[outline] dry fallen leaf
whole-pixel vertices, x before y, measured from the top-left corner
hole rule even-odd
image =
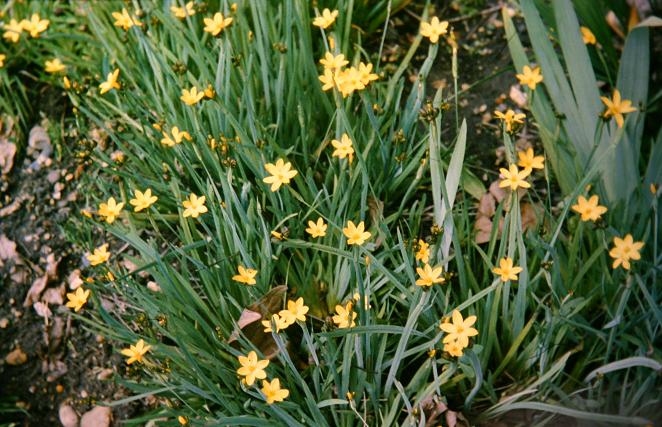
[[[73,407],[67,404],[63,404],[59,409],[59,419],[63,427],[78,427],[78,416]]]
[[[52,314],[51,310],[49,309],[48,304],[46,304],[40,301],[33,303],[33,307],[38,316],[45,318],[46,324],[48,324],[48,320]]]
[[[41,126],[35,126],[29,132],[27,154],[35,158],[35,162],[32,163],[30,167],[35,170],[39,169],[43,165],[48,165],[52,151],[52,147],[49,136],[45,128]]]
[[[80,427],[109,427],[112,417],[112,412],[110,408],[106,407],[96,406],[91,410],[82,415]]]
[[[80,269],[74,269],[69,275],[67,279],[67,284],[68,282],[69,289],[74,290],[81,286],[83,283],[83,281],[81,277],[81,273]]]
[[[10,260],[15,260],[19,257],[16,251],[16,243],[10,240],[4,234],[0,236],[0,267],[2,267],[5,261]]]
[[[38,301],[41,294],[45,288],[47,284],[48,280],[48,276],[44,275],[34,281],[31,287],[28,291],[26,298],[23,305],[25,307],[30,307],[33,303]]]
[[[0,141],[0,174],[4,175],[8,174],[13,167],[14,159],[17,150],[15,144],[7,141]]]
[[[56,306],[64,304],[64,295],[65,291],[64,284],[56,288],[48,288],[44,293],[41,299],[43,303],[44,302],[48,304],[56,305]]]
[[[27,355],[23,352],[21,348],[17,346],[16,349],[11,352],[6,356],[5,360],[7,364],[14,366],[24,364],[27,360]]]
[[[526,107],[527,103],[527,97],[525,93],[519,88],[519,85],[512,85],[509,92],[509,96],[512,101],[520,108]]]

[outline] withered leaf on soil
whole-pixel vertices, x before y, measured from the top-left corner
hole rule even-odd
[[[112,410],[108,407],[96,406],[91,410],[82,415],[80,427],[109,427],[112,417]]]
[[[16,251],[16,243],[7,238],[4,234],[0,236],[0,267],[2,267],[5,261],[10,260],[15,260],[19,257]]]
[[[13,166],[14,160],[15,155],[17,150],[15,144],[7,141],[0,141],[0,174],[4,175],[8,174],[11,170]]]
[[[6,363],[10,365],[15,366],[23,364],[27,361],[27,355],[23,352],[21,348],[17,346],[13,351],[8,354],[5,359]]]
[[[73,407],[67,404],[63,404],[59,409],[59,419],[63,427],[78,427],[78,416]]]
[[[47,284],[49,276],[45,275],[40,277],[34,281],[31,287],[28,291],[26,298],[23,305],[25,307],[30,307],[33,303],[38,301],[41,294],[45,288]]]

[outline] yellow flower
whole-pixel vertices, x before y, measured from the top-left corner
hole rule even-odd
[[[457,357],[461,357],[463,354],[463,349],[464,349],[457,340],[453,340],[446,343],[444,345],[443,350],[448,353],[452,356]]]
[[[194,3],[195,2],[191,1],[187,3],[186,3],[185,7],[178,7],[173,5],[170,9],[173,14],[178,18],[183,19],[187,17],[187,16],[191,16],[195,14]]]
[[[264,320],[260,322],[264,327],[264,333],[273,333],[272,324],[272,319],[275,324],[277,333],[287,328],[291,323],[288,323],[287,321],[277,314],[273,314],[270,320]]]
[[[429,250],[429,244],[424,241],[419,239],[418,242],[418,250],[416,254],[415,255],[415,259],[421,261],[426,264],[429,262],[430,251]]]
[[[613,116],[615,119],[619,128],[623,127],[624,120],[623,115],[632,112],[637,111],[637,109],[631,106],[631,100],[621,100],[621,96],[619,90],[615,88],[612,99],[605,97],[600,97],[602,101],[606,106],[606,109],[603,115],[606,118]]]
[[[338,72],[335,77],[336,83],[344,98],[350,95],[356,90],[360,90],[365,89],[365,85],[361,74],[355,67],[350,67],[349,69],[343,70]]]
[[[63,87],[66,89],[70,89],[71,87],[71,83],[67,76],[63,76]]]
[[[77,312],[85,305],[90,294],[90,290],[85,290],[81,287],[78,287],[75,293],[67,293],[68,303],[67,301],[66,306],[72,308]]]
[[[0,68],[4,67],[4,62],[6,58],[6,55],[4,54],[0,54]]]
[[[117,82],[120,70],[116,69],[107,75],[106,81],[102,82],[99,86],[100,90],[100,94],[104,94],[112,89],[120,89],[121,85]]]
[[[520,124],[524,124],[523,119],[527,116],[522,113],[515,113],[512,109],[508,109],[505,114],[499,111],[495,111],[494,113],[497,118],[505,122],[506,126],[506,132],[513,132],[513,124],[517,123]]]
[[[313,25],[318,27],[322,29],[326,29],[334,23],[337,16],[339,12],[337,10],[331,11],[326,7],[322,12],[321,16],[315,17],[313,21]]]
[[[180,98],[186,105],[194,105],[198,103],[204,96],[204,91],[197,92],[199,91],[196,87],[192,87],[190,90],[184,89],[182,90],[182,94]]]
[[[249,285],[255,285],[256,283],[255,277],[258,271],[254,269],[246,268],[240,264],[238,267],[238,274],[233,276],[232,279],[235,281]]]
[[[638,260],[641,258],[640,251],[644,244],[643,242],[634,242],[632,234],[627,234],[624,238],[614,237],[613,241],[614,247],[610,250],[609,255],[614,259],[612,267],[615,270],[620,264],[625,270],[630,270],[630,260]]]
[[[237,374],[244,377],[243,379],[246,385],[250,386],[253,385],[256,379],[266,379],[266,374],[265,369],[269,364],[269,360],[258,360],[257,355],[255,351],[250,351],[247,356],[238,356],[238,360],[241,366],[241,367],[237,369]]]
[[[142,363],[142,359],[145,354],[152,348],[150,345],[145,345],[144,339],[139,339],[135,345],[131,345],[127,348],[121,350],[121,354],[129,359],[125,362],[129,365],[135,362]]]
[[[310,234],[314,238],[323,237],[326,235],[326,231],[328,226],[324,222],[323,218],[319,217],[316,222],[308,221],[308,227],[305,231]]]
[[[204,18],[204,22],[205,26],[204,31],[216,36],[222,32],[226,28],[232,24],[233,18],[224,18],[223,14],[217,12],[212,18]]]
[[[290,162],[286,162],[282,159],[277,159],[276,164],[269,163],[265,164],[265,168],[270,175],[264,178],[263,177],[263,182],[271,185],[271,191],[274,192],[278,190],[282,184],[289,184],[292,178],[296,176],[298,172],[292,169]]]
[[[525,151],[519,151],[518,154],[519,162],[516,164],[524,169],[524,171],[529,171],[529,173],[534,169],[544,169],[544,156],[534,156],[534,152],[532,148],[529,148]]]
[[[504,257],[499,262],[499,267],[494,267],[491,271],[495,274],[501,276],[501,281],[506,282],[510,280],[518,280],[518,275],[523,269],[518,266],[513,266],[513,260],[508,257]]]
[[[372,72],[373,65],[371,63],[365,64],[361,62],[359,65],[358,71],[363,85],[366,86],[371,82],[376,80],[380,77],[378,75]]]
[[[29,20],[21,20],[22,28],[26,31],[30,33],[31,37],[35,38],[40,36],[38,35],[43,32],[48,28],[49,24],[49,20],[40,18],[39,14],[33,14]]]
[[[347,243],[349,245],[361,245],[371,236],[371,232],[364,231],[365,227],[363,220],[358,225],[358,226],[353,223],[353,221],[348,221],[347,226],[343,230],[344,235],[348,238]]]
[[[448,322],[441,322],[439,328],[447,334],[443,339],[443,343],[449,343],[455,341],[463,348],[467,347],[469,343],[469,337],[478,335],[478,331],[471,326],[477,321],[477,316],[470,316],[464,319],[458,310],[454,310],[452,314],[452,323]]]
[[[180,424],[180,425],[184,426],[189,424],[189,422],[187,418],[183,416],[179,415],[177,419]]]
[[[576,204],[572,206],[573,210],[581,215],[581,221],[595,221],[599,220],[602,215],[607,212],[607,207],[599,205],[599,199],[598,195],[593,195],[587,200],[584,196],[579,196]]]
[[[185,209],[183,213],[183,217],[188,217],[197,218],[201,214],[206,213],[208,210],[205,204],[206,197],[202,196],[198,197],[192,192],[188,200],[183,201],[183,206]]]
[[[14,43],[17,43],[23,30],[23,23],[15,20],[17,19],[11,19],[9,23],[3,23],[3,28],[5,31],[3,34],[3,38]]]
[[[332,155],[333,157],[337,157],[343,159],[349,156],[349,161],[351,162],[354,152],[352,145],[352,141],[349,136],[345,133],[343,133],[340,141],[335,139],[331,141],[332,145],[335,149]]]
[[[104,263],[108,260],[110,256],[110,252],[107,252],[108,244],[104,244],[94,249],[93,253],[86,256],[87,259],[93,267],[94,266]]]
[[[136,26],[142,26],[142,23],[138,21],[136,17],[130,15],[126,8],[123,8],[121,12],[112,12],[112,17],[115,19],[114,26],[119,27],[126,31],[130,29],[131,27]]]
[[[419,276],[415,283],[419,286],[431,286],[437,283],[444,283],[445,279],[441,276],[443,269],[440,267],[432,268],[430,265],[426,263],[423,268],[417,267],[416,270]]]
[[[521,74],[516,74],[516,77],[522,85],[527,85],[531,90],[535,90],[537,84],[543,81],[543,77],[541,73],[540,67],[531,68],[527,65],[525,65]]]
[[[336,56],[329,52],[326,52],[324,58],[319,61],[326,69],[332,70],[337,70],[341,68],[349,63],[345,58],[343,54],[340,54]]]
[[[299,297],[296,301],[288,300],[287,305],[287,309],[283,310],[279,312],[280,317],[289,325],[294,323],[296,320],[303,322],[307,321],[305,315],[309,311],[309,307],[305,305],[302,297]]]
[[[336,81],[337,76],[339,72],[326,68],[324,70],[324,74],[319,77],[320,82],[323,84],[322,89],[324,91],[330,90],[337,86]]]
[[[510,169],[500,168],[500,173],[504,178],[500,181],[499,186],[501,188],[509,187],[513,191],[517,190],[518,187],[525,188],[530,188],[530,183],[526,182],[525,179],[532,171],[525,169],[520,172],[515,164],[511,164],[509,168]]]
[[[437,17],[433,17],[430,22],[422,22],[420,28],[420,34],[424,37],[429,38],[430,42],[434,44],[438,42],[440,36],[446,34],[449,25],[448,21],[440,21]]]
[[[153,196],[149,187],[144,193],[136,189],[134,192],[135,198],[130,200],[129,203],[134,206],[134,212],[139,212],[144,209],[148,208],[158,200],[158,196]]]
[[[45,71],[49,73],[57,73],[65,70],[67,67],[63,64],[59,58],[56,58],[52,60],[47,60],[45,63]]]
[[[265,396],[267,404],[271,405],[276,402],[281,402],[289,396],[289,390],[281,388],[279,379],[275,378],[270,382],[266,380],[262,380],[262,386],[261,391]]]
[[[582,26],[581,25],[580,29],[582,37],[584,43],[588,45],[590,44],[595,45],[597,42],[596,38],[592,32],[588,27]]]
[[[166,132],[162,132],[164,137],[160,140],[162,144],[170,147],[174,146],[175,144],[179,144],[185,139],[190,142],[192,139],[189,133],[183,130],[181,132],[177,126],[172,126],[171,131],[172,139]]]
[[[110,224],[114,222],[114,221],[120,214],[125,203],[117,203],[113,197],[110,197],[106,203],[102,203],[99,205],[98,214],[101,216],[105,217],[105,221]]]
[[[210,83],[204,91],[204,96],[209,99],[215,98],[216,92]],[[214,148],[213,146],[212,149]]]
[[[336,305],[335,308],[336,314],[332,317],[333,323],[337,324],[338,328],[350,328],[355,326],[355,320],[358,314],[354,312],[352,303],[351,301],[346,304],[345,308],[341,305]]]

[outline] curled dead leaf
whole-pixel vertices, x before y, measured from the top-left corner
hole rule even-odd
[[[58,413],[60,422],[64,427],[78,427],[78,416],[76,412],[73,407],[67,404],[64,404],[60,406]]]
[[[6,363],[10,365],[15,366],[23,364],[27,361],[27,356],[18,345],[13,351],[8,354],[5,359]]]
[[[46,286],[48,281],[48,275],[43,275],[45,276],[40,277],[34,281],[31,287],[28,291],[26,298],[23,305],[24,307],[28,307],[39,300],[39,298]]]

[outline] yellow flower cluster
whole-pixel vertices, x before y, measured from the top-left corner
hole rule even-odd
[[[345,59],[344,54],[334,55],[330,52],[326,52],[325,57],[320,62],[324,67],[324,73],[318,78],[323,85],[322,89],[326,91],[336,88],[345,98],[356,91],[364,90],[372,81],[379,79],[378,75],[372,72],[373,65],[371,63],[365,64],[360,61],[358,68],[353,66],[348,68],[342,68],[350,62]]]
[[[238,360],[241,366],[237,370],[237,374],[243,377],[242,381],[245,385],[250,386],[254,384],[256,379],[262,379],[262,388],[260,389],[264,396],[267,403],[270,405],[276,402],[281,402],[289,396],[289,390],[281,387],[279,378],[275,378],[270,382],[266,380],[266,369],[270,361],[265,359],[259,360],[255,351],[250,351],[246,356],[238,355]]]
[[[469,338],[478,335],[478,331],[472,327],[478,318],[475,316],[470,316],[465,319],[457,309],[452,312],[452,323],[447,320],[440,323],[439,328],[447,334],[443,337],[444,351],[448,352],[451,356],[459,357],[463,355],[463,351],[469,344]]]
[[[18,42],[23,31],[29,33],[32,38],[36,38],[48,28],[50,21],[47,19],[41,19],[39,14],[34,14],[28,19],[23,19],[19,21],[12,19],[7,23],[3,23],[2,27],[4,31],[3,38],[13,43],[17,43]]]
[[[273,314],[270,320],[268,319],[261,322],[264,327],[264,332],[269,333],[273,332],[272,323],[275,324],[277,333],[293,324],[297,321],[305,322],[309,307],[304,304],[304,300],[300,297],[296,301],[288,300],[287,305],[287,309],[282,310],[277,314]]]

